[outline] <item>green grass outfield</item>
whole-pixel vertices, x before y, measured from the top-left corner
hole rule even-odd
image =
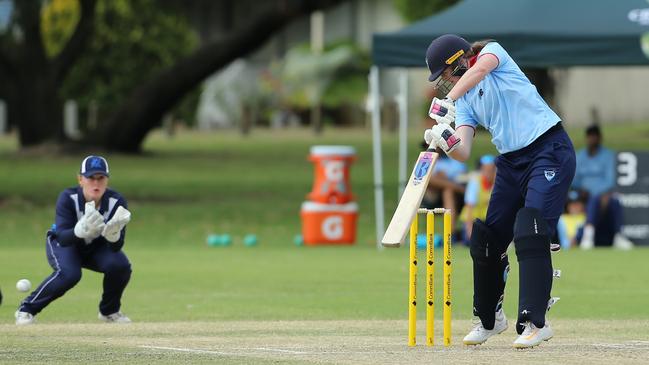
[[[60,190],[75,183],[75,175],[82,155],[59,157],[15,153],[15,137],[0,138],[0,286],[5,297],[0,310],[0,362],[148,362],[299,363],[405,363],[392,356],[405,348],[407,324],[407,253],[406,249],[375,250],[371,141],[371,132],[363,129],[328,130],[321,138],[302,130],[280,132],[257,129],[247,138],[231,132],[208,134],[184,132],[171,139],[156,133],[147,140],[143,156],[108,155],[112,174],[111,185],[128,197],[133,216],[125,249],[133,264],[134,274],[124,297],[123,310],[137,322],[122,335],[111,326],[96,326],[97,303],[100,295],[101,275],[84,270],[84,279],[69,293],[37,316],[40,324],[31,330],[13,327],[13,312],[23,296],[13,286],[19,278],[29,278],[35,286],[51,271],[44,255],[44,232],[52,224],[54,203]],[[550,315],[560,330],[550,345],[571,342],[580,328],[594,335],[574,345],[581,349],[563,360],[576,363],[596,345],[606,342],[607,349],[649,352],[647,329],[649,318],[649,288],[646,284],[646,264],[649,260],[648,248],[626,252],[609,250],[567,251],[554,255],[555,267],[562,269],[563,277],[555,282],[553,294],[562,298]],[[306,158],[313,144],[347,144],[357,148],[358,158],[352,167],[352,188],[360,207],[357,244],[343,247],[295,247],[293,237],[300,232],[299,206],[311,188],[314,170]],[[469,250],[455,246],[453,268],[454,340],[457,344],[469,325],[472,286]],[[648,147],[649,125],[636,124],[604,129],[606,143],[615,149],[638,150]],[[397,135],[385,133],[383,144],[387,219],[396,205]],[[510,318],[516,313],[518,274],[515,255],[511,255],[512,266],[505,307]],[[209,233],[228,233],[235,239],[232,247],[207,247],[206,238]],[[363,356],[363,349],[376,349],[377,344],[387,344],[392,354],[370,359]],[[478,135],[476,153],[493,152],[486,135]],[[258,247],[243,247],[242,236],[254,232],[260,239]],[[490,359],[487,353],[465,354],[467,350],[454,360]],[[410,155],[414,161],[419,133],[412,132]],[[417,351],[411,363],[431,361],[421,349]],[[577,146],[583,145],[581,130],[570,131]],[[340,358],[321,355],[346,351],[356,355]],[[514,337],[513,330],[499,346],[505,351]],[[602,326],[616,331],[615,336],[598,332]],[[419,297],[423,297],[423,276],[421,272]],[[222,342],[229,338],[242,338],[241,342]],[[270,350],[258,350],[271,342]],[[60,336],[65,346],[52,339]]]
[[[408,262],[406,249],[386,250],[380,253],[370,248],[335,248],[257,247],[210,248],[200,243],[194,247],[132,247],[125,249],[133,264],[133,276],[124,298],[124,311],[138,321],[153,322],[177,321],[264,320],[311,320],[396,319],[405,318],[407,307]],[[593,319],[649,319],[649,288],[646,284],[645,263],[649,261],[649,249],[639,249],[632,252],[597,250],[591,252],[569,251],[554,255],[555,268],[562,269],[562,278],[555,280],[553,294],[562,298],[550,314],[554,318]],[[5,297],[0,312],[0,323],[13,323],[12,313],[23,295],[14,288],[15,281],[24,276],[36,284],[51,272],[45,260],[43,247],[3,249],[0,279]],[[84,323],[95,321],[101,286],[101,275],[85,270],[83,279],[69,294],[56,301],[37,317],[41,323],[71,322]],[[453,290],[454,318],[470,319],[472,290],[471,265],[468,249],[455,248],[453,264]],[[507,289],[506,311],[512,315],[516,312],[518,272],[514,253],[511,253],[512,269]],[[423,303],[425,278],[421,270],[419,280],[419,299]],[[441,303],[441,264],[437,274],[438,303]],[[437,317],[441,319],[441,305],[437,305]],[[425,316],[421,306],[419,316]]]

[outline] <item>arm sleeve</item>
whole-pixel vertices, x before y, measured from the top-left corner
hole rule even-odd
[[[455,127],[456,129],[461,126],[470,126],[475,130],[479,124],[473,114],[470,106],[466,99],[466,94],[456,101],[456,120]],[[502,46],[496,42],[490,42],[479,53],[478,58],[490,53],[498,59],[498,64],[494,70],[492,71],[501,69],[505,67],[509,67],[511,57]]]
[[[56,206],[56,215],[55,219],[56,227],[56,236],[58,241],[61,246],[72,246],[84,243],[84,240],[74,235],[74,228],[78,220],[77,219],[76,212],[73,201],[65,191],[59,195]]]
[[[479,52],[478,58],[488,54],[494,55],[498,60],[498,66],[493,70],[497,70],[507,66],[511,58],[507,52],[499,43],[495,42],[490,42]]]
[[[455,130],[461,126],[467,126],[471,127],[475,130],[478,125],[478,123],[475,119],[467,102],[465,99],[465,95],[456,101],[456,113]]]

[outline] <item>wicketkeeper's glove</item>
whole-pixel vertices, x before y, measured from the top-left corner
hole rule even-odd
[[[105,225],[101,234],[106,238],[106,240],[113,243],[119,240],[121,231],[130,221],[131,217],[131,213],[126,209],[121,206],[119,206],[111,220]]]
[[[85,207],[84,216],[78,221],[74,228],[74,234],[78,237],[84,239],[88,243],[98,237],[104,228],[105,224],[102,216],[95,208],[94,201],[85,203]]]

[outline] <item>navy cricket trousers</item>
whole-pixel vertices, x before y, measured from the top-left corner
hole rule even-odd
[[[497,244],[502,245],[500,251],[504,252],[512,240],[515,217],[519,209],[523,207],[529,207],[538,209],[547,222],[551,238],[556,231],[558,220],[564,209],[569,189],[575,173],[575,152],[572,143],[564,129],[560,125],[554,127],[523,149],[498,156],[496,160],[497,174],[488,207],[485,224],[490,227],[496,238]]]
[[[514,236],[514,227],[517,214],[522,207],[536,208],[546,221],[549,228],[550,238],[554,235],[558,220],[564,209],[568,191],[575,173],[575,153],[572,143],[559,123],[525,148],[498,156],[496,160],[497,174],[488,207],[485,223],[491,232],[494,251],[500,255],[500,260],[481,264],[474,259],[474,314],[480,317],[485,328],[493,328],[495,313],[502,305],[509,266],[506,250]],[[549,299],[552,283],[552,264],[549,254],[550,246],[548,241],[547,260],[531,260],[519,258],[519,312],[529,313],[528,307],[535,309],[533,321],[539,328],[544,326],[545,313],[540,313],[538,309],[545,307]],[[522,333],[522,327],[517,325],[518,334]]]
[[[119,311],[123,292],[129,281],[131,274],[131,265],[127,257],[122,251],[114,252],[105,244],[93,244],[81,247],[73,246],[60,246],[57,240],[48,234],[46,241],[46,253],[48,261],[54,272],[49,276],[22,302],[19,310],[33,314],[37,314],[50,303],[63,295],[80,281],[83,267],[104,274],[103,285],[103,294],[99,306],[100,312],[105,315],[111,314]]]

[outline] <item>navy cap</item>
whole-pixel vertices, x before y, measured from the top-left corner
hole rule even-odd
[[[445,68],[453,64],[463,55],[471,49],[471,45],[464,39],[454,34],[445,34],[433,40],[426,51],[426,62],[431,74],[429,77],[429,81],[433,81],[439,77]]]
[[[109,177],[109,169],[107,161],[104,157],[91,155],[92,156],[88,156],[82,161],[80,169],[80,174],[87,178],[97,174],[103,175]]]

